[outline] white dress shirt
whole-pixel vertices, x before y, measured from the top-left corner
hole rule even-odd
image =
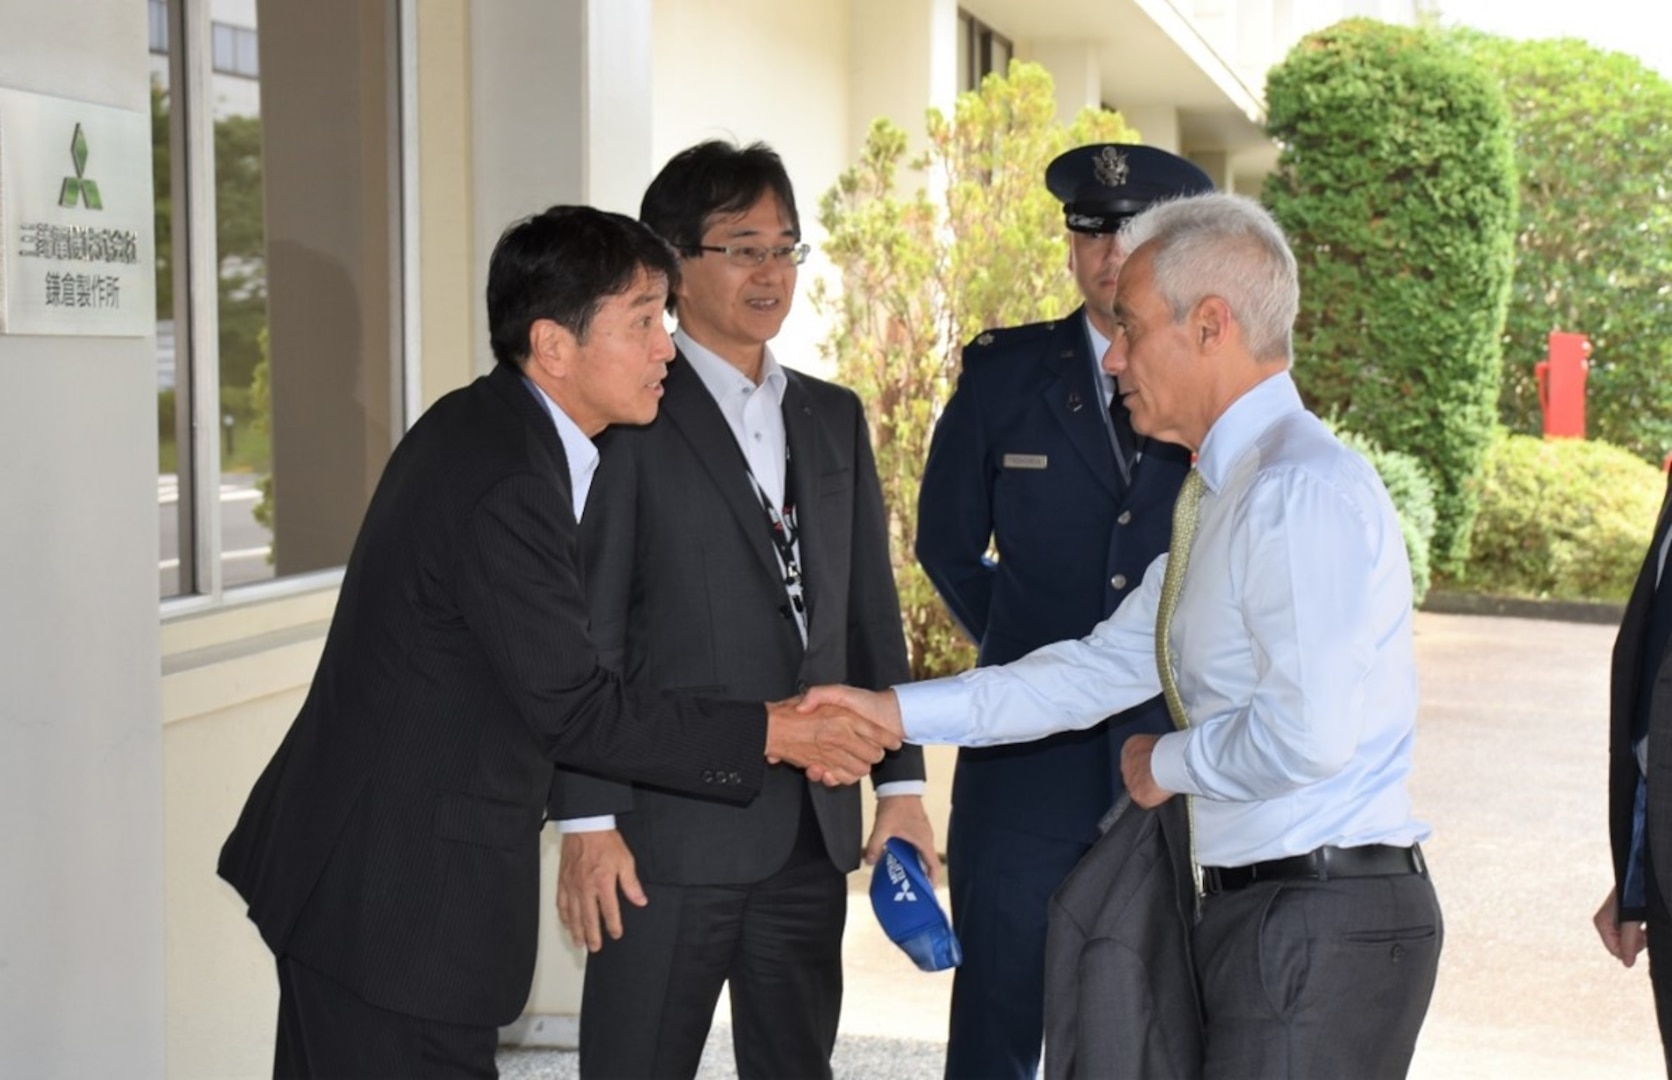
[[[1197,856],[1203,865],[1230,867],[1311,851],[1320,845],[1409,844],[1428,836],[1428,826],[1412,818],[1407,786],[1417,710],[1409,567],[1396,513],[1374,470],[1306,412],[1287,372],[1266,379],[1231,405],[1204,439],[1197,465],[1206,484],[1190,564],[1170,633],[1177,683],[1192,726],[1159,739],[1151,762],[1155,779],[1164,789],[1196,795]],[[1059,730],[1085,728],[1160,693],[1153,641],[1166,557],[1152,563],[1139,589],[1085,639],[1048,645],[1011,664],[897,688],[907,739],[975,745],[1030,741]]]

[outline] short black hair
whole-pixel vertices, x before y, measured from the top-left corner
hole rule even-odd
[[[708,140],[685,149],[669,160],[649,185],[641,201],[639,219],[680,252],[692,253],[702,242],[704,233],[714,216],[743,214],[769,191],[775,194],[798,238],[801,230],[792,186],[780,156],[765,143],[757,142],[741,147],[724,140]]]
[[[640,272],[665,278],[670,292],[678,282],[677,257],[653,231],[630,217],[589,207],[559,205],[510,225],[498,240],[490,260],[486,298],[492,350],[497,362],[520,368],[530,354],[530,327],[538,319],[552,319],[584,342],[592,319],[607,298],[626,292]]]

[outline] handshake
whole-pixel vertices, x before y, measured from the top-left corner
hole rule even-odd
[[[903,728],[894,691],[872,692],[845,686],[817,686],[798,698],[767,704],[766,758],[774,764],[784,762],[804,770],[809,779],[833,787],[857,782],[890,750],[898,749],[903,741]]]

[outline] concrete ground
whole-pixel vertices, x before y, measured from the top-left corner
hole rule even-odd
[[[1435,828],[1425,847],[1446,917],[1446,935],[1438,986],[1410,1075],[1418,1080],[1613,1080],[1660,1075],[1661,1060],[1645,965],[1626,971],[1604,953],[1589,922],[1609,878],[1605,815],[1607,674],[1614,629],[1603,625],[1422,612],[1416,617],[1416,641],[1422,694],[1413,790],[1417,813]],[[834,1068],[838,1078],[939,1078],[951,973],[922,974],[881,935],[870,913],[864,877],[856,873],[846,943],[846,997]],[[513,1050],[500,1055],[506,1080],[545,1080],[577,1076],[573,1052]],[[723,1001],[700,1074],[702,1080],[734,1077]]]

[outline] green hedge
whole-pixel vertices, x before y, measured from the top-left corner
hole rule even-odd
[[[1533,365],[1547,354],[1547,334],[1554,329],[1586,333],[1593,347],[1587,390],[1588,435],[1626,448],[1655,464],[1672,446],[1672,308],[1666,287],[1672,280],[1672,209],[1666,196],[1672,172],[1672,83],[1632,56],[1598,49],[1578,39],[1519,41],[1461,31],[1458,39],[1502,85],[1512,115],[1521,191],[1513,291],[1506,326],[1500,417],[1513,430],[1537,435],[1543,428]]]
[[[1508,114],[1501,93],[1478,66],[1437,33],[1354,18],[1303,38],[1268,76],[1269,132],[1282,146],[1277,170],[1268,177],[1263,197],[1289,235],[1299,264],[1302,294],[1295,339],[1296,381],[1310,406],[1386,447],[1412,454],[1426,466],[1436,483],[1435,565],[1454,569],[1464,558],[1474,511],[1470,485],[1492,433],[1499,389],[1500,342],[1511,275],[1516,192]]]
[[[1630,593],[1650,539],[1666,485],[1662,473],[1626,450],[1601,442],[1568,439],[1548,440],[1498,430],[1476,486],[1479,508],[1470,558],[1457,586],[1497,595],[1556,599],[1623,600]]]

